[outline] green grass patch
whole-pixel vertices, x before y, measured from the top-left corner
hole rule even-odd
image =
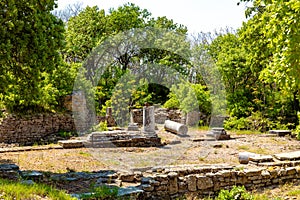
[[[5,199],[10,200],[14,199],[18,200],[25,199],[39,199],[39,197],[45,198],[46,196],[48,199],[55,200],[74,200],[74,199],[63,191],[58,190],[46,185],[42,184],[37,184],[29,185],[11,181],[0,179],[0,187],[1,199]]]
[[[93,187],[91,193],[89,194],[82,195],[81,194],[80,199],[84,200],[87,199],[108,200],[119,200],[123,199],[122,200],[129,199],[124,197],[119,197],[118,194],[118,189],[117,187],[113,187],[104,186],[100,187]]]
[[[211,128],[208,126],[199,126],[196,128],[195,129],[206,131],[207,131]],[[194,128],[193,126],[192,128]]]
[[[238,151],[239,150],[242,150],[249,151],[250,149],[251,148],[247,145],[241,145],[237,146]]]
[[[298,190],[292,190],[287,192],[287,195],[290,196],[296,197],[300,197],[300,189],[296,189]]]
[[[78,153],[82,156],[87,157],[91,157],[92,155],[90,153],[81,151]]]

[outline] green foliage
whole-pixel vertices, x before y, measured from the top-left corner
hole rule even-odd
[[[262,113],[258,112],[256,112],[251,115],[251,116],[244,118],[246,117],[241,117],[239,118],[235,116],[233,117],[231,117],[224,122],[224,128],[230,130],[255,130],[259,131],[264,132],[274,127],[274,122],[271,121],[263,116]]]
[[[110,103],[112,103],[111,99],[110,99],[106,101],[104,106],[102,108],[100,112],[101,117],[102,116],[105,116],[106,114],[106,110],[107,108],[112,106],[112,104]]]
[[[164,105],[165,108],[178,108],[185,112],[186,113],[200,109],[199,110],[204,113],[209,114],[210,113],[211,105],[209,91],[206,90],[206,87],[199,84],[181,83],[176,86],[172,86],[171,91],[169,95],[169,99]]]
[[[110,9],[108,13],[95,7],[88,7],[82,11],[79,15],[70,18],[67,26],[66,37],[66,47],[63,53],[67,62],[83,62],[95,47],[104,44],[115,36],[117,41],[122,33],[128,33],[127,37],[133,37],[131,32],[127,31],[138,28],[153,27],[173,31],[173,33],[168,34],[163,38],[157,40],[157,35],[148,34],[149,40],[142,40],[142,42],[160,47],[153,49],[150,48],[132,49],[132,44],[126,46],[126,42],[120,42],[112,41],[112,45],[120,44],[120,49],[127,49],[123,52],[115,58],[111,58],[109,65],[100,67],[104,69],[98,83],[94,83],[94,75],[103,69],[95,69],[95,66],[86,65],[85,77],[95,86],[96,96],[97,112],[101,111],[106,101],[114,98],[113,92],[118,91],[118,83],[123,75],[129,70],[139,70],[143,74],[157,74],[150,65],[154,63],[162,66],[171,68],[183,74],[187,74],[188,70],[188,61],[184,58],[188,58],[189,43],[186,39],[187,28],[177,24],[171,20],[164,17],[153,18],[146,9],[142,9],[132,3],[128,3],[115,9]],[[153,83],[149,79],[147,85],[140,84],[139,87],[131,91],[132,97],[129,106],[141,107],[145,102],[162,103],[166,102],[166,96],[169,90],[154,83],[162,83],[158,80]],[[123,111],[116,114],[121,116]],[[182,34],[180,36],[174,32]],[[164,70],[161,75],[164,76]],[[142,62],[143,65],[137,64]],[[127,109],[125,105],[124,109]]]
[[[116,187],[100,186],[102,187],[94,187],[91,192],[91,194],[85,194],[80,196],[80,199],[88,199],[107,200],[124,199],[124,197],[118,197],[118,188]]]
[[[125,126],[129,123],[130,117],[129,113],[130,105],[130,98],[133,92],[136,88],[136,81],[134,75],[133,75],[128,72],[122,78],[116,86],[114,90],[113,95],[111,98],[111,102],[113,115],[116,122],[118,126]]]
[[[247,53],[246,63],[250,68],[252,72],[255,76],[259,87],[254,91],[255,99],[255,107],[268,114],[268,117],[274,118],[276,116],[286,116],[291,115],[295,116],[297,111],[299,111],[299,79],[298,75],[299,71],[299,65],[298,52],[299,46],[297,41],[299,38],[299,2],[294,0],[284,1],[270,1],[254,0],[252,8],[247,11],[251,18],[243,26],[239,31],[240,39]]]
[[[130,105],[134,105],[135,108],[139,108],[143,107],[146,102],[149,103],[153,103],[152,100],[152,94],[153,93],[149,92],[149,84],[146,82],[142,83],[141,82],[142,85],[133,90],[131,98],[131,102]]]
[[[176,96],[177,95],[172,92],[170,92],[168,96],[169,98],[165,103],[163,106],[164,108],[175,109],[179,109],[180,105],[180,103]]]
[[[76,16],[70,18],[67,25],[66,34],[66,41],[65,54],[67,61],[74,62],[82,62],[87,56],[91,51],[106,34],[107,23],[107,19],[105,15],[105,10],[99,10],[97,6],[93,7],[87,7]]]
[[[235,116],[233,117],[231,117],[224,122],[224,128],[228,130],[248,130],[249,128],[249,121],[245,118],[244,117],[238,118]]]
[[[94,126],[93,126],[91,131],[101,131],[99,132],[104,131],[108,131],[108,129],[107,122],[105,121],[100,121],[102,122],[98,122],[100,123],[98,124]]]
[[[19,1],[0,1],[1,26],[0,31],[1,36],[0,41],[0,63],[1,67],[0,71],[1,81],[0,93],[4,95],[4,103],[7,110],[11,112],[22,113],[27,112],[37,112],[43,110],[47,110],[51,109],[51,105],[56,99],[57,88],[55,88],[51,81],[50,76],[60,63],[60,56],[58,51],[63,45],[63,35],[64,29],[63,22],[50,13],[55,5],[54,0],[46,0],[41,2],[36,0],[28,2],[28,1],[21,0]]]
[[[219,200],[252,200],[254,199],[252,195],[246,191],[245,187],[243,186],[234,186],[230,191],[228,190],[221,190],[218,195],[216,199]]]
[[[99,125],[99,129],[97,130],[102,131],[107,131],[108,130],[107,126],[107,122],[105,120],[104,122],[100,122]]]
[[[60,131],[59,133],[58,131],[58,136],[62,137],[66,139],[68,139],[74,136],[78,136],[76,132],[64,131]]]

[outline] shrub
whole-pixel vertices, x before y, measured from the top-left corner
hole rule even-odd
[[[221,190],[218,195],[217,200],[252,200],[254,199],[252,195],[246,191],[246,190],[244,186],[234,186],[230,191],[228,190]]]
[[[101,121],[98,126],[98,129],[96,130],[101,131],[107,131],[108,130],[107,126],[107,122],[105,121]]]
[[[231,117],[225,121],[224,124],[224,128],[230,130],[248,130],[249,126],[249,123],[247,119],[243,117],[238,119],[237,117]]]
[[[282,124],[279,122],[276,123],[268,118],[264,117],[264,115],[260,112],[255,112],[250,116],[237,118],[236,116],[232,117],[231,117],[224,122],[224,128],[230,130],[254,130],[264,132],[270,129],[276,128],[277,129],[285,129],[292,124],[288,123],[289,124]]]
[[[170,92],[168,96],[169,96],[170,99],[166,101],[164,105],[162,106],[165,108],[174,109],[178,109],[180,105],[180,103],[178,99],[177,99],[175,94],[171,92]]]

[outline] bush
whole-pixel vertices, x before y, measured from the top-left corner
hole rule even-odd
[[[224,128],[228,130],[248,130],[249,128],[249,123],[247,119],[243,117],[239,118],[239,119],[236,117],[231,117],[225,121],[224,124]]]
[[[228,190],[221,190],[216,199],[219,200],[252,200],[254,199],[252,195],[246,191],[245,187],[243,186],[234,186],[230,191]]]
[[[107,123],[106,121],[101,121],[96,127],[96,131],[107,131],[108,130]]]
[[[224,128],[230,130],[254,130],[264,132],[270,129],[276,128],[277,129],[286,129],[290,124],[285,125],[278,122],[276,123],[265,117],[263,115],[261,112],[256,112],[251,115],[252,116],[247,117],[243,117],[237,118],[236,116],[232,117],[231,117],[224,122]]]
[[[169,96],[170,99],[166,101],[164,105],[162,106],[165,108],[174,109],[178,109],[180,105],[180,103],[176,97],[176,96],[175,94],[171,92],[168,96]]]

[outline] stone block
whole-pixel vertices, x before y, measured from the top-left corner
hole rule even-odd
[[[169,176],[169,192],[170,194],[174,194],[178,192],[178,181],[177,176]]]
[[[277,134],[277,136],[283,137],[281,136],[291,135],[291,131],[289,130],[270,130],[269,133],[272,134]]]
[[[134,182],[135,180],[135,174],[131,173],[121,173],[119,177],[119,179],[123,181],[124,182]]]
[[[194,192],[197,191],[197,177],[194,175],[188,175],[186,178],[187,183],[188,187],[188,189],[190,192]]]
[[[289,160],[289,161],[296,160],[300,160],[300,151],[295,151],[293,152],[284,153],[276,154],[274,156],[275,158],[282,161]]]
[[[60,140],[62,141],[58,141],[58,144],[64,148],[80,148],[84,147],[84,141],[82,140]]]
[[[206,190],[204,189],[212,188],[214,184],[212,179],[208,177],[204,176],[197,176],[197,188],[201,190]]]

